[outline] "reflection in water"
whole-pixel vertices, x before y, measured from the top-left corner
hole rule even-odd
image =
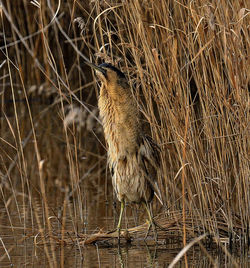
[[[1,241],[0,250],[0,267],[9,267],[12,265],[19,267],[49,267],[50,263],[52,267],[68,267],[162,267],[167,267],[182,248],[181,243],[168,243],[155,246],[149,245],[144,241],[135,241],[131,244],[122,244],[121,247],[99,242],[94,245],[88,246],[81,246],[77,243],[70,245],[55,243],[52,249],[47,236],[45,240],[47,243],[45,246],[37,228],[27,228],[25,232],[20,222],[18,215],[11,214],[12,224],[10,227],[9,220],[5,217],[1,216],[0,237]],[[215,266],[219,267],[224,266],[229,267],[233,267],[230,258],[226,258],[224,254],[213,249],[202,250],[200,246],[196,245],[188,251],[187,256],[189,267],[208,267]],[[84,230],[88,233],[93,232],[95,226],[103,226],[103,228],[107,228],[113,225],[113,218],[101,218],[89,217],[89,221]],[[247,256],[243,256],[234,257],[234,261],[241,262],[241,266],[247,267]],[[57,242],[56,226],[54,223],[53,227],[54,241]],[[176,267],[184,267],[185,264],[182,258]],[[70,230],[71,222],[66,222],[66,230]],[[5,214],[5,209],[1,209],[1,215]],[[44,233],[48,233],[47,229]],[[68,231],[65,231],[66,236]]]

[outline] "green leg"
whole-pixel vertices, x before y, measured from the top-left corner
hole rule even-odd
[[[124,200],[121,201],[121,206],[119,219],[117,227],[118,237],[118,241],[120,244],[120,237],[121,223],[124,210],[125,204]]]
[[[150,230],[151,226],[153,229],[153,230],[156,242],[157,242],[157,235],[156,231],[155,224],[152,217],[151,212],[149,208],[147,203],[145,202],[143,202],[145,208],[148,214],[149,221],[149,225],[145,238],[146,239]]]

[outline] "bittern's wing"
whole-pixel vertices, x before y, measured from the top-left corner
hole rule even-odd
[[[157,173],[160,168],[160,147],[153,141],[151,137],[150,137],[146,135],[142,137],[142,141],[139,150],[139,164],[141,168],[144,172],[145,176],[153,189],[156,196],[160,202],[162,204],[163,204],[160,191],[157,182]]]

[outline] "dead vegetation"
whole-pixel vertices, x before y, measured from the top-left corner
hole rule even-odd
[[[87,66],[82,65],[81,52],[96,63],[109,62],[121,69],[127,76],[135,97],[144,117],[145,125],[162,149],[162,172],[160,189],[166,205],[162,209],[156,203],[154,209],[166,215],[176,212],[178,219],[172,228],[182,234],[185,245],[186,238],[207,232],[214,237],[227,239],[232,242],[249,244],[250,203],[249,180],[249,28],[249,12],[246,1],[222,1],[217,5],[212,1],[68,1],[58,6],[58,1],[18,1],[14,4],[4,0],[1,7],[1,49],[0,130],[0,177],[1,201],[5,209],[1,217],[6,217],[12,227],[11,211],[17,211],[23,228],[31,222],[32,227],[37,226],[43,236],[44,228],[52,235],[50,204],[62,207],[60,216],[62,237],[66,235],[63,229],[65,219],[70,217],[75,234],[84,227],[84,215],[91,210],[103,211],[105,199],[112,203],[110,183],[106,171],[105,146],[96,109],[98,88],[91,72]],[[166,219],[170,220],[167,216],[162,218],[161,224],[167,224]],[[100,197],[88,191],[89,187],[96,193],[101,193]],[[92,197],[96,203],[91,205]]]

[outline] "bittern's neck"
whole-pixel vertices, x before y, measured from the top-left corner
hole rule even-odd
[[[109,97],[118,104],[127,101],[127,99],[132,97],[132,95],[129,89],[126,89],[120,86],[119,84],[115,83],[109,83],[105,88]]]
[[[111,158],[117,158],[136,152],[138,145],[138,139],[140,131],[140,125],[138,113],[138,108],[130,90],[131,89],[126,89],[116,84],[116,85],[109,84],[109,88],[105,88],[105,84],[101,89],[98,104],[103,124],[104,129],[105,137],[109,146],[109,154]]]

